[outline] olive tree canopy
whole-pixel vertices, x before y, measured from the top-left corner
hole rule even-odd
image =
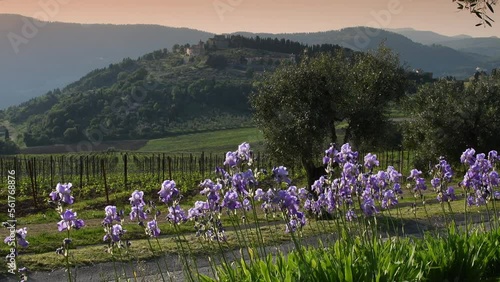
[[[268,151],[279,161],[290,164],[299,161],[306,170],[309,186],[317,176],[317,162],[327,144],[337,142],[337,128],[340,122],[346,122],[346,133],[343,142],[370,142],[372,138],[384,139],[380,135],[387,120],[385,113],[388,103],[404,94],[405,74],[399,63],[398,57],[385,47],[382,47],[374,53],[357,53],[349,57],[338,51],[334,54],[322,54],[313,58],[305,58],[299,64],[283,66],[273,73],[266,75],[258,85],[250,100],[253,108],[255,121],[264,134]]]

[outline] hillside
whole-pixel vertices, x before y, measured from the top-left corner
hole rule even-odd
[[[89,25],[53,22],[45,22],[43,27],[37,28],[35,35],[26,42],[19,38],[23,43],[12,44],[9,33],[12,39],[14,34],[23,38],[22,28],[29,23],[33,23],[33,19],[17,15],[0,14],[0,72],[0,109],[23,102],[47,92],[52,89],[63,87],[67,84],[78,79],[93,69],[104,67],[128,57],[135,58],[153,50],[165,48],[170,50],[174,44],[196,43],[200,40],[205,40],[212,36],[211,33],[185,28],[175,28],[152,25],[115,25],[93,24]]]
[[[480,55],[462,52],[445,46],[435,45],[430,46],[414,42],[406,37],[396,33],[378,29],[362,27],[355,28],[347,28],[336,31],[331,31],[312,33],[276,34],[257,34],[262,37],[272,36],[281,37],[306,44],[318,44],[323,43],[334,44],[360,51],[372,50],[377,48],[379,44],[383,43],[400,55],[401,62],[406,62],[410,68],[421,69],[433,73],[435,77],[454,76],[458,78],[465,78],[473,75],[477,67],[484,69],[491,69],[500,66],[500,58],[494,59]],[[255,36],[254,34],[241,32],[245,36]]]
[[[25,143],[28,147],[62,143],[75,143],[86,139],[96,144],[108,140],[149,139],[186,133],[252,126],[248,97],[255,77],[265,71],[271,71],[282,64],[293,64],[296,60],[296,54],[301,54],[305,48],[310,48],[310,55],[317,51],[329,51],[341,48],[333,45],[314,46],[308,47],[295,42],[266,39],[255,40],[233,35],[223,48],[204,46],[198,54],[187,55],[188,44],[174,47],[173,51],[162,49],[145,55],[136,60],[128,58],[104,68],[95,70],[61,90],[56,89],[40,97],[34,98],[17,106],[10,107],[0,114],[20,131],[18,143]],[[190,50],[196,50],[197,46],[191,46]]]

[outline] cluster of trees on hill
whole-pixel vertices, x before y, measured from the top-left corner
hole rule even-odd
[[[268,51],[273,52],[289,54],[295,54],[298,60],[303,54],[305,52],[310,55],[312,55],[323,52],[332,53],[338,50],[343,50],[347,54],[352,52],[352,50],[342,47],[336,44],[305,44],[287,39],[281,38],[282,39],[267,37],[262,37],[257,35],[254,37],[249,37],[241,35],[228,35],[225,37],[228,42],[228,48],[244,48]],[[177,44],[173,46],[173,50],[182,53],[191,45],[188,44],[181,46]]]
[[[141,86],[132,86],[132,90],[122,92],[116,89],[104,89],[60,96],[57,104],[49,109],[41,118],[37,116],[28,120],[28,130],[24,135],[24,141],[27,146],[33,146],[57,143],[72,143],[88,139],[91,132],[102,132],[106,140],[152,138],[164,136],[183,127],[187,131],[209,129],[200,124],[190,128],[190,120],[206,118],[205,122],[209,123],[213,119],[223,127],[233,127],[231,120],[224,124],[220,113],[238,116],[250,114],[249,106],[243,102],[251,89],[251,84],[232,83],[227,81],[208,80],[203,78],[188,84],[166,85],[159,85],[142,93]]]
[[[305,51],[311,55],[322,52],[332,53],[338,50],[344,50],[346,53],[353,52],[349,49],[343,48],[335,44],[319,44],[307,45],[287,39],[269,38],[262,38],[258,36],[249,38],[239,35],[228,36],[229,46],[235,48],[248,48],[291,54],[302,55]]]

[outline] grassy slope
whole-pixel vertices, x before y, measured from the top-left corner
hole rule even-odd
[[[151,140],[143,147],[138,151],[146,152],[159,151],[169,153],[181,153],[224,152],[235,150],[235,144],[240,144],[244,142],[249,142],[253,150],[260,151],[263,149],[264,136],[257,128],[241,128],[239,129],[233,129],[200,133],[181,135],[177,136]]]

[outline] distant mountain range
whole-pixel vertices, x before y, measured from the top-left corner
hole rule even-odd
[[[440,45],[452,48],[456,50],[468,53],[473,53],[491,57],[496,59],[500,58],[500,37],[480,37],[476,38],[466,35],[450,36],[452,37],[445,36],[429,31],[419,31],[412,29],[387,29],[389,30],[402,35],[410,39],[415,42],[428,45]]]
[[[421,31],[410,28],[400,28],[398,29],[385,29],[385,30],[400,34],[410,39],[415,42],[427,45],[438,44],[442,42],[452,41],[466,39],[471,39],[472,37],[468,35],[447,36],[443,35],[430,31]]]
[[[39,28],[34,25],[33,19],[15,15],[0,14],[0,109],[22,102],[43,94],[52,89],[60,88],[78,79],[92,70],[120,62],[126,57],[135,58],[151,51],[164,48],[170,49],[176,44],[196,43],[200,40],[204,41],[214,35],[210,33],[186,28],[175,28],[152,25],[113,25],[95,24],[89,25],[51,22],[39,24]],[[472,75],[477,67],[489,69],[500,66],[499,38],[471,38],[467,36],[449,37],[430,32],[423,32],[406,29],[389,31],[360,27],[325,32],[286,34],[270,34],[238,33],[248,36],[272,37],[283,38],[307,44],[321,44],[326,43],[335,44],[363,51],[376,48],[382,42],[400,54],[402,61],[407,63],[410,68],[418,68],[432,72],[437,76],[449,75],[463,78]],[[36,32],[24,37],[23,32],[29,30],[29,25],[35,26]],[[18,43],[13,45],[12,40]]]
[[[449,37],[445,42],[446,37],[432,32],[424,32],[420,33],[416,31],[412,33],[422,39],[429,38],[423,41],[429,42],[432,38],[439,39],[439,42],[431,45],[427,45],[415,42],[408,38],[400,34],[394,32],[378,29],[363,27],[356,27],[352,28],[346,28],[336,31],[331,31],[312,33],[276,34],[267,34],[265,33],[257,34],[242,32],[240,34],[247,36],[275,37],[288,39],[307,44],[319,44],[323,43],[336,44],[359,51],[364,51],[376,49],[382,43],[389,47],[399,54],[401,61],[406,63],[409,68],[420,69],[433,73],[435,77],[454,76],[458,78],[465,78],[473,75],[477,67],[488,70],[500,67],[500,57],[494,55],[495,51],[491,51],[492,56],[488,56],[486,52],[472,52],[474,48],[478,50],[486,46],[482,37],[477,42],[475,38],[464,38],[464,36],[454,37]],[[488,41],[488,46],[492,45],[492,48],[500,48],[500,42],[495,43],[495,37],[492,42]],[[445,46],[448,44],[462,48],[464,50],[458,50]],[[468,46],[460,42],[471,42]]]

